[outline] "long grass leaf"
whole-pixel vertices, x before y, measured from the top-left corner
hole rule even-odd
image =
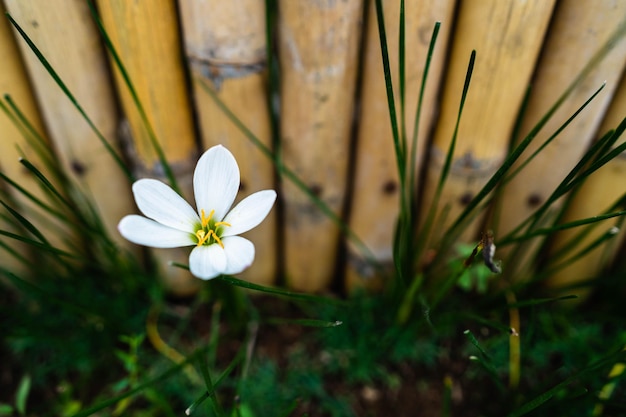
[[[387,97],[387,101],[396,157],[396,162],[399,174],[399,180],[402,185],[405,177],[405,150],[402,146],[398,123],[393,87],[386,32],[382,0],[375,0],[375,4],[378,28],[382,59],[384,77]]]
[[[545,267],[544,267],[537,279],[540,280],[544,277],[550,276],[556,272],[571,265],[579,259],[584,257],[595,249],[605,244],[612,239],[615,238],[619,230],[613,227],[601,235],[585,245],[584,247],[580,248],[575,252],[571,253],[576,247],[572,247],[567,251],[563,251],[555,255],[551,256],[549,260],[551,262]],[[562,258],[566,255],[570,255],[566,258],[556,263],[557,258]]]
[[[0,200],[0,204],[2,204],[5,208],[18,222],[20,224],[29,232],[33,235],[43,243],[50,245],[49,241],[45,238],[44,234],[39,231],[30,221],[23,216],[16,210],[9,206],[4,201]]]
[[[44,146],[44,142],[41,136],[19,108],[14,102],[9,94],[4,94],[4,100],[8,103],[8,107],[3,101],[0,101],[0,109],[6,114],[28,143],[30,147],[34,149],[36,153],[50,171],[60,177],[59,163],[55,158],[49,146]]]
[[[257,291],[291,298],[323,303],[328,304],[332,304],[345,305],[343,301],[327,297],[322,297],[310,294],[295,292],[272,287],[263,286],[235,278],[231,276],[223,275],[215,279],[217,279],[239,287]]]
[[[449,230],[452,231],[457,228],[462,224],[464,219],[497,184],[501,180],[504,173],[510,169],[512,165],[521,155],[540,131],[547,123],[575,89],[587,76],[606,56],[626,34],[626,18],[618,26],[608,39],[596,52],[561,95],[533,128],[521,143],[512,151],[503,164],[482,189],[466,207]],[[451,233],[451,241],[454,237],[454,233]],[[592,95],[594,98],[597,92]]]
[[[509,308],[532,307],[545,304],[552,303],[559,301],[563,301],[578,298],[574,295],[567,295],[565,296],[554,297],[548,298],[544,298],[525,300],[507,304],[508,309]]]
[[[9,177],[4,174],[5,173],[0,172],[0,178],[16,190],[21,194],[27,199],[43,210],[47,213],[52,215],[60,220],[65,222],[69,222],[67,215],[57,210],[51,206],[47,204],[20,185]]]
[[[513,171],[502,180],[502,184],[505,184],[515,177],[520,172],[538,155],[567,127],[595,98],[604,88],[606,84],[602,84],[563,124],[558,127],[556,131],[549,136],[530,156]]]
[[[498,242],[499,247],[525,241],[535,237],[550,235],[556,232],[595,223],[612,218],[626,215],[626,210],[613,212],[590,217],[546,228],[537,229],[520,236],[504,238]]]
[[[221,275],[214,279],[222,281],[235,286],[251,290],[292,298],[332,304],[344,305],[346,302],[326,297],[322,297],[310,294],[295,292],[274,287],[269,287],[238,279],[228,275]],[[175,262],[171,262],[171,265],[179,268],[188,270],[190,266]]]
[[[458,112],[452,139],[447,154],[440,178],[439,179],[438,189],[442,190],[446,182],[450,172],[460,125],[462,115],[466,99],[468,94],[476,58],[476,52],[474,49],[471,53],[467,69]]]
[[[132,174],[121,158],[106,139],[91,119],[56,71],[22,28],[12,17],[9,13],[5,13],[11,23],[55,82],[74,106],[79,112],[97,136],[101,143],[130,181],[132,182],[134,178]]]
[[[619,352],[608,355],[590,364],[581,370],[545,392],[539,395],[516,410],[508,415],[508,417],[520,417],[527,414],[536,409],[548,401],[573,382],[580,379],[589,374],[595,372],[600,371],[604,368],[612,364],[622,361],[626,358],[626,352],[620,350]]]
[[[428,52],[426,58],[418,99],[412,132],[411,149],[409,168],[409,173],[410,177],[409,184],[409,189],[416,193],[417,187],[417,181],[416,177],[418,169],[417,150],[419,127],[419,122],[421,115],[426,88],[427,81],[438,36],[441,24],[440,22],[436,22],[434,26],[430,41]]]
[[[117,51],[103,25],[91,0],[87,0],[92,16],[100,32],[105,45],[112,58],[115,65],[121,75],[139,114],[150,140],[151,144],[157,155],[164,172],[172,188],[180,194],[180,190],[175,177],[164,152],[159,142],[153,127],[150,121],[139,97],[132,81]]]
[[[442,213],[446,210],[439,210],[439,202],[450,171],[458,134],[462,114],[469,89],[470,84],[477,53],[474,49],[471,53],[467,69],[456,121],[451,141],[448,147],[444,164],[440,173],[436,189],[432,200],[428,208],[428,211],[418,238],[418,248],[423,248],[428,240],[438,212]],[[443,223],[440,213],[438,221]]]
[[[312,319],[302,319],[280,318],[270,318],[263,320],[263,324],[264,323],[276,325],[293,324],[308,327],[326,328],[330,328],[340,326],[344,323],[338,320],[336,321],[332,321]]]
[[[0,247],[4,250],[14,259],[18,261],[21,265],[28,266],[32,266],[32,261],[25,257],[22,251],[16,250],[14,245],[10,245],[0,239]]]
[[[74,205],[70,201],[66,199],[60,191],[52,184],[42,172],[29,161],[24,158],[20,158],[19,162],[27,169],[42,183],[45,188],[51,192],[54,197],[64,205],[71,210],[75,209]]]
[[[465,208],[450,227],[447,233],[449,240],[454,240],[458,234],[470,213],[500,184],[510,181],[520,170],[516,170],[513,174],[505,178],[505,174],[509,171],[522,154],[531,143],[541,129],[549,119],[545,117],[550,115],[558,109],[553,107],[531,131],[524,139],[509,155],[498,169]],[[556,132],[547,139],[539,148],[543,148],[555,138],[559,132],[560,132],[585,108],[604,86],[602,86],[565,122],[558,128]],[[547,210],[556,198],[552,200],[548,200],[544,203],[543,207],[536,210],[533,215],[538,218]],[[523,222],[514,229],[513,233],[523,227]],[[528,158],[523,165],[529,163],[531,158]],[[531,157],[535,156],[539,153],[535,152]]]
[[[4,230],[0,230],[0,235],[2,235],[10,238],[27,244],[41,250],[55,254],[70,258],[80,259],[80,257],[72,253],[59,249],[48,244],[44,243]]]
[[[165,380],[182,371],[184,367],[193,362],[209,348],[205,345],[204,347],[197,349],[182,362],[170,368],[158,375],[136,386],[121,394],[102,401],[95,405],[81,411],[73,415],[72,417],[88,417],[117,403],[122,400],[133,396],[158,383]]]

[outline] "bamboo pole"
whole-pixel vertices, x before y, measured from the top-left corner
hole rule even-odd
[[[619,77],[626,62],[626,43],[623,39],[579,84],[534,140],[526,151],[529,156],[551,135],[606,81],[606,86],[600,95],[548,146],[511,181],[505,187],[501,196],[497,227],[498,234],[503,235],[510,231],[539,207],[579,160],[590,144],[617,85]],[[592,1],[564,0],[559,3],[532,83],[533,87],[520,129],[520,138],[524,137],[556,101],[596,52],[609,38],[626,16],[626,1]],[[537,239],[524,245],[514,263],[510,263],[507,273],[516,279],[525,279],[531,268],[530,255],[536,251],[541,240]],[[547,214],[550,219],[561,203],[557,202]]]
[[[350,228],[360,237],[379,263],[392,266],[392,246],[394,229],[399,207],[399,182],[388,108],[377,20],[373,2],[371,2],[364,48],[361,105],[357,137],[354,189],[351,203]],[[419,122],[417,149],[417,161],[421,162],[431,129],[438,104],[437,98],[449,36],[452,29],[452,17],[455,1],[407,1],[405,5],[406,67],[406,105],[405,114],[408,138],[412,138],[417,102],[422,80],[431,35],[436,21],[442,22],[435,52],[432,61],[424,97],[424,103]],[[399,1],[384,1],[383,6],[396,108],[400,111],[398,70]],[[376,273],[363,259],[354,244],[349,244],[346,274],[346,288],[351,289],[363,286],[376,286],[381,283],[374,279]]]
[[[608,210],[618,198],[626,194],[626,153],[623,153],[590,176],[573,197],[568,206],[563,221],[564,223],[595,216]],[[589,251],[582,256],[558,271],[547,281],[547,285],[557,290],[568,285],[574,285],[588,279],[599,278],[600,271],[608,265],[616,256],[626,237],[623,220],[621,230],[610,230],[621,222],[615,218],[603,222],[591,230],[589,234],[580,239],[576,248],[581,249],[600,238],[609,231],[617,234],[604,244]],[[620,83],[595,137],[599,137],[618,126],[626,115],[626,72],[624,72]],[[551,253],[555,253],[569,243],[578,238],[576,236],[580,229],[568,229],[557,234],[551,248]],[[588,294],[587,289],[579,288],[574,289],[568,288],[567,294],[575,293],[582,299]],[[623,134],[614,147],[625,142],[626,138]]]
[[[175,3],[168,0],[158,0],[146,2],[107,1],[99,0],[98,5],[103,24],[133,83],[138,96],[170,167],[177,175],[182,192],[188,201],[192,201],[191,179],[197,156],[190,105],[182,63],[180,41]],[[130,151],[138,176],[163,177],[163,169],[146,127],[119,70],[113,65],[117,89],[131,135]],[[200,282],[185,271],[167,267],[163,275],[167,286],[174,292],[182,295],[196,291]],[[178,250],[153,250],[161,264],[173,260],[187,264],[189,249]]]
[[[4,3],[16,21],[20,22],[31,38],[105,137],[112,141],[115,136],[117,111],[104,56],[97,30],[91,19],[87,4],[82,1],[51,0],[43,3],[8,0]],[[109,234],[119,244],[127,247],[128,243],[118,235],[116,225],[120,218],[132,209],[129,185],[120,168],[108,153],[88,124],[61,90],[23,40],[20,45],[50,137],[64,171],[94,203]]]
[[[494,173],[503,161],[508,150],[509,140],[524,94],[536,62],[555,1],[534,0],[530,1],[513,1],[483,0],[471,2],[461,2],[443,94],[441,114],[437,123],[429,162],[423,207],[429,207],[433,199],[445,158],[454,133],[469,57],[473,49],[477,54],[474,69],[460,124],[450,172],[442,192],[437,211],[446,213],[446,218],[436,217],[430,243],[436,244],[437,240]],[[480,223],[480,218],[473,221],[461,234],[459,241],[467,241],[476,237]]]
[[[195,104],[200,126],[203,147],[207,148],[219,143],[227,147],[235,156],[240,166],[242,183],[239,199],[261,189],[275,188],[273,166],[271,160],[262,154],[236,127],[217,106],[204,89],[207,85],[215,90],[219,97],[265,146],[271,149],[271,133],[267,91],[266,46],[265,2],[260,0],[248,0],[237,2],[226,2],[218,0],[179,1],[186,54],[191,73]],[[243,272],[241,278],[263,285],[274,284],[276,275],[276,212],[274,209],[263,223],[245,235],[255,243],[256,253],[254,266]]]
[[[293,169],[306,185],[336,213],[340,215],[345,201],[351,123],[353,115],[358,53],[363,4],[361,0],[338,2],[327,0],[316,2],[298,2],[283,0],[279,2],[279,53],[281,69],[281,146],[285,165]],[[289,182],[283,182],[282,192],[285,208],[285,272],[289,286],[298,290],[319,291],[327,287],[334,271],[339,242],[339,230],[336,224],[320,211],[304,193]]]

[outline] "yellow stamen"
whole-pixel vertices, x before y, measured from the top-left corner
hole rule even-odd
[[[203,230],[201,229],[196,232],[196,237],[197,235],[198,241],[197,246],[201,246],[202,245],[208,240],[211,235],[211,233],[207,233]]]
[[[201,229],[196,232],[196,236],[198,240],[197,246],[200,246],[206,243],[211,237],[223,248],[225,248],[221,240],[216,231],[220,227],[229,227],[232,225],[230,223],[222,221],[217,222],[211,226],[210,222],[216,210],[212,210],[207,217],[204,209],[201,209]]]
[[[201,209],[201,217],[202,227],[205,228],[207,227],[211,219],[214,214],[215,210],[211,210],[208,217],[205,214],[205,213],[204,209]]]
[[[217,235],[214,230],[210,230],[209,232],[213,237],[218,244],[223,248],[224,248],[224,246],[221,240]]]

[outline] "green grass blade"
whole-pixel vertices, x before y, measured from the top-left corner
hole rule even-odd
[[[608,355],[590,364],[581,370],[545,392],[539,395],[516,410],[508,415],[508,417],[520,417],[525,415],[536,409],[551,399],[570,384],[575,381],[581,379],[591,373],[600,371],[610,365],[624,360],[626,357],[626,352],[620,350],[619,352]]]
[[[41,232],[29,221],[17,211],[5,203],[4,201],[0,200],[0,204],[2,204],[5,208],[18,222],[20,224],[29,232],[43,243],[49,245],[49,242]]]
[[[251,290],[298,299],[324,303],[329,304],[344,305],[346,302],[326,297],[322,297],[310,294],[295,292],[274,287],[264,286],[243,280],[238,279],[228,275],[221,275],[214,279],[222,281],[235,286]],[[171,262],[171,265],[179,268],[188,270],[190,266],[175,262]]]
[[[17,260],[21,264],[28,267],[32,265],[32,261],[28,259],[19,251],[15,249],[13,245],[8,244],[2,240],[0,240],[0,247],[8,253],[8,255]]]
[[[590,217],[554,226],[550,227],[533,230],[521,236],[504,238],[498,242],[498,246],[504,246],[525,241],[535,237],[551,235],[556,232],[595,223],[612,218],[626,215],[626,210],[613,212]]]
[[[51,172],[57,177],[61,177],[58,161],[55,158],[49,146],[46,146],[42,137],[35,129],[9,95],[5,94],[3,99],[8,103],[8,107],[3,101],[0,101],[0,108],[7,116],[21,133],[26,140],[30,147],[34,149],[37,155]]]
[[[544,277],[547,277],[571,265],[578,260],[584,257],[594,249],[603,245],[615,237],[618,231],[616,228],[611,228],[600,236],[595,239],[573,253],[577,246],[567,248],[568,250],[564,250],[559,253],[552,256],[549,260],[550,263],[543,269],[537,279],[540,280]],[[570,255],[568,257],[557,262],[557,258],[562,258],[566,255]]]
[[[121,158],[105,138],[82,107],[58,74],[44,56],[17,22],[12,18],[10,14],[6,13],[6,15],[13,26],[55,82],[89,125],[107,151],[113,158],[122,171],[131,182],[134,180],[131,172],[126,166]]]
[[[418,239],[418,248],[423,248],[429,239],[432,228],[436,219],[435,218],[439,209],[439,202],[450,171],[460,124],[462,114],[469,89],[476,57],[476,51],[472,51],[469,60],[467,69],[456,121],[451,141],[448,148],[444,164],[441,171],[435,193],[431,202]],[[445,210],[440,211],[445,213]]]
[[[548,120],[548,112],[542,119],[531,131],[526,137],[509,155],[500,167],[466,207],[445,234],[445,243],[441,246],[446,247],[456,240],[457,236],[467,223],[481,212],[474,210],[497,186],[506,183],[518,173],[520,169],[505,177],[508,171],[529,145],[539,131]],[[501,241],[507,242],[527,226],[527,230],[532,230],[556,200],[560,198],[578,182],[568,185],[576,175],[593,156],[593,151],[597,148],[593,147],[583,157],[561,183],[538,209],[521,222],[497,243],[501,246]],[[597,95],[604,88],[604,84],[575,111],[573,115],[564,123],[542,144],[541,148],[554,139],[558,133],[562,131]],[[516,258],[521,247],[517,246],[510,259]],[[535,152],[532,157],[539,153]],[[483,209],[487,204],[483,204]]]
[[[326,297],[322,297],[310,294],[295,292],[272,287],[263,286],[246,281],[235,278],[231,276],[223,275],[216,278],[220,280],[239,287],[251,290],[277,295],[284,296],[290,298],[330,304],[344,305],[345,303],[339,300]]]
[[[446,157],[438,185],[438,193],[440,194],[448,178],[451,167],[457,140],[460,123],[466,99],[468,94],[476,58],[476,52],[474,49],[471,53],[469,61],[459,106],[459,109],[452,138]]]
[[[509,155],[498,169],[465,208],[452,225],[446,234],[449,235],[449,240],[454,240],[462,228],[471,212],[501,183],[510,181],[513,177],[512,175],[505,178],[505,174],[509,171],[539,132],[548,121],[550,116],[556,111],[558,107],[553,107],[531,131],[526,137]],[[557,132],[552,135],[542,144],[541,149],[555,138],[557,134],[563,130],[574,118],[578,114],[585,108],[604,86],[602,86],[562,125],[557,130]],[[545,210],[541,212],[541,208],[534,212],[538,219],[544,211],[547,210],[556,198],[548,203],[548,200],[544,204]],[[524,164],[531,162],[529,158]],[[520,170],[516,170],[513,174],[517,174]],[[535,152],[533,157],[539,153]],[[518,230],[519,226],[514,231]]]
[[[462,224],[464,219],[481,201],[489,193],[493,190],[506,172],[510,169],[512,164],[517,160],[539,132],[543,128],[574,90],[584,79],[606,56],[626,34],[626,18],[618,26],[608,39],[597,51],[546,113],[532,129],[522,142],[511,152],[501,167],[468,205],[450,228],[451,232]],[[590,100],[597,95],[598,91],[581,107],[585,107]],[[452,240],[455,233],[451,233]],[[579,112],[582,108],[575,113]]]
[[[102,401],[97,404],[75,414],[71,417],[88,417],[95,414],[104,409],[114,405],[123,399],[131,397],[158,383],[163,381],[180,372],[189,364],[193,362],[209,348],[205,346],[196,350],[183,361],[158,375],[136,386],[121,394]]]
[[[302,319],[280,318],[269,318],[262,321],[264,323],[276,325],[291,324],[308,327],[325,328],[330,328],[340,326],[344,323],[338,320],[336,321],[332,321],[312,319]]]
[[[50,245],[36,240],[30,239],[20,235],[0,229],[0,235],[8,237],[15,240],[20,241],[43,251],[59,255],[68,258],[81,259],[76,255],[54,247]]]
[[[574,295],[567,295],[565,296],[547,298],[531,299],[508,304],[507,303],[507,308],[533,307],[536,306],[546,304],[578,298]]]
[[[276,0],[267,0],[265,10],[266,32],[266,54],[268,73],[268,83],[267,106],[269,110],[270,120],[270,127],[272,138],[272,145],[276,152],[274,151],[275,165],[279,164],[282,153],[280,151],[280,134],[279,111],[274,101],[275,97],[280,97],[280,72],[279,61],[276,56],[274,46],[276,42],[273,28],[277,28],[277,4]]]
[[[419,126],[419,122],[423,106],[423,102],[426,89],[426,85],[433,56],[441,24],[440,22],[436,22],[434,26],[425,63],[416,110],[413,127],[411,146],[412,151],[410,156],[409,171],[410,178],[409,183],[409,190],[417,190],[417,182],[416,178],[418,167],[417,154],[417,150]]]
[[[599,157],[586,169],[588,162],[595,158],[596,151],[603,146],[592,147],[590,151],[586,153],[546,200],[544,203],[530,218],[532,220],[530,228],[532,230],[540,221],[542,217],[550,208],[554,202],[583,183],[592,173],[596,171],[626,150],[626,142],[613,149],[607,154]],[[623,132],[623,130],[616,130],[616,132]],[[626,123],[622,123],[626,126]],[[607,139],[613,139],[612,137]]]
[[[463,333],[467,339],[479,352],[479,356],[474,358],[475,361],[481,364],[488,373],[492,380],[500,390],[502,392],[506,391],[503,385],[497,372],[489,356],[485,350],[481,346],[476,338],[470,330],[465,330]]]
[[[5,173],[0,172],[0,178],[16,190],[26,198],[47,213],[55,217],[64,222],[69,223],[70,221],[66,215],[47,204],[40,199],[35,196],[23,187],[4,174]]]
[[[601,85],[574,113],[547,139],[540,145],[538,149],[534,152],[502,181],[502,185],[508,182],[520,172],[547,146],[579,115],[605,87],[605,83]]]
[[[405,1],[401,0],[400,3],[398,44],[399,82],[400,106],[400,132],[402,148],[404,151],[404,156],[405,158],[408,152],[407,143],[406,118],[406,53],[405,12]],[[406,165],[406,158],[404,162]]]
[[[217,397],[215,385],[213,384],[207,364],[205,355],[200,355],[199,359],[201,372],[204,380],[205,384],[207,390],[204,395],[191,405],[196,407],[206,399],[210,398],[214,413],[219,416],[224,416],[225,414],[223,409]],[[187,409],[186,413],[191,410],[191,407]]]
[[[20,158],[19,162],[35,176],[48,191],[60,202],[72,211],[75,208],[73,204],[65,198],[62,194],[46,177],[42,172],[26,159]]]
[[[462,224],[464,219],[497,184],[501,179],[503,175],[520,156],[539,132],[552,117],[574,90],[583,80],[606,56],[626,33],[626,19],[624,19],[612,34],[607,42],[603,44],[574,79],[553,105],[533,128],[522,142],[512,151],[498,171],[491,178],[483,188],[468,205],[450,228],[451,232]],[[451,238],[450,240],[454,239],[454,233],[450,233]],[[592,95],[593,98],[599,91]],[[589,103],[590,99],[585,103]]]
[[[382,0],[375,0],[376,11],[383,66],[383,71],[385,82],[387,97],[387,101],[395,149],[397,167],[399,174],[399,178],[401,185],[401,189],[404,189],[403,183],[405,176],[405,150],[402,145],[400,136],[393,88],[391,71],[389,58],[387,38],[384,20],[384,16]]]
[[[90,0],[87,0],[92,16],[100,32],[105,45],[122,77],[135,105],[150,140],[153,148],[157,154],[159,161],[168,180],[173,189],[180,194],[180,190],[177,183],[176,179],[159,142],[153,127],[141,102],[131,79],[118,53],[106,31],[100,19],[94,6]]]

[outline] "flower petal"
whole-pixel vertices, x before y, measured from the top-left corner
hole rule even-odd
[[[222,220],[232,205],[238,191],[240,183],[240,175],[237,163],[233,155],[226,148],[221,145],[217,145],[210,148],[202,155],[197,164],[194,174],[193,182],[196,205],[198,212],[203,208],[208,216],[211,210],[215,210],[214,217],[216,221]]]
[[[255,227],[264,220],[272,207],[276,199],[276,192],[273,190],[263,190],[250,195],[240,202],[231,210],[223,221],[228,222],[231,226],[224,229],[222,236],[231,236],[243,233]]]
[[[189,233],[165,226],[153,220],[137,215],[127,215],[118,223],[118,229],[121,235],[128,240],[134,243],[155,248],[170,248],[194,245],[193,235]]]
[[[142,179],[135,182],[132,187],[136,203],[141,212],[148,217],[164,225],[175,229],[193,234],[197,225],[201,222],[197,214],[191,206],[169,186],[157,180],[151,179]]]
[[[251,265],[255,256],[255,248],[252,242],[239,236],[230,236],[222,239],[227,260],[226,269],[222,272],[225,274],[236,274],[240,273]]]
[[[190,270],[193,275],[204,280],[208,280],[216,277],[223,273],[227,265],[227,257],[225,251],[217,244],[213,244],[208,246],[198,246],[191,251],[189,262]]]

